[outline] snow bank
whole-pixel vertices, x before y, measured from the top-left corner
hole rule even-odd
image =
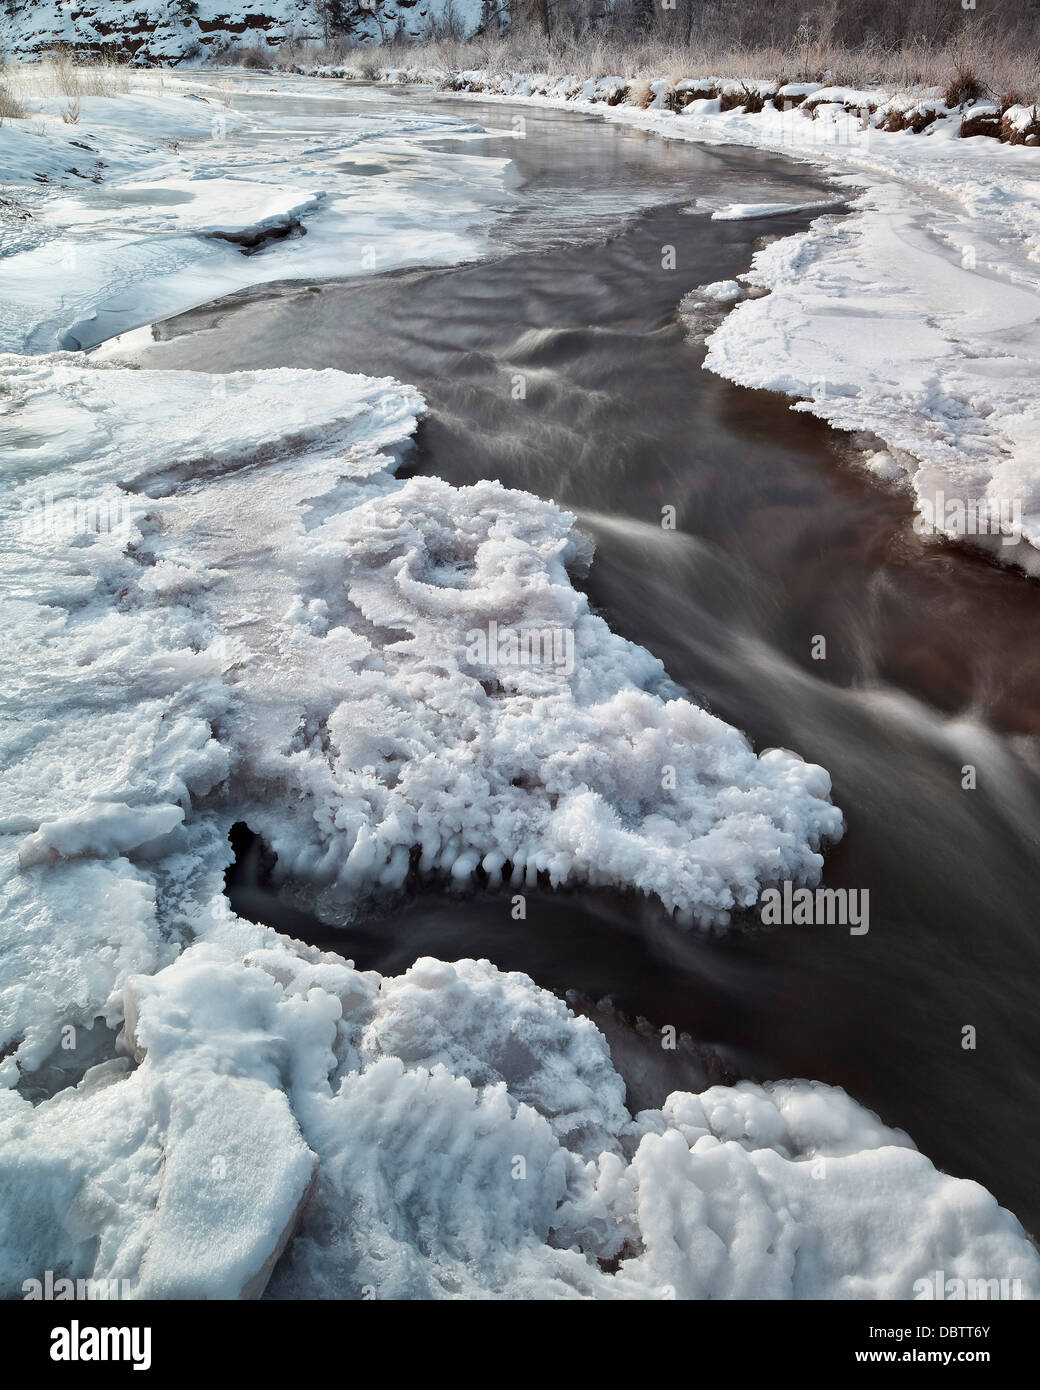
[[[257,1296],[265,1286],[274,1298],[911,1298],[935,1278],[1006,1279],[1014,1297],[1040,1294],[1040,1260],[1013,1218],[976,1184],[943,1176],[899,1132],[888,1129],[839,1090],[804,1081],[673,1093],[661,1108],[630,1116],[603,1035],[521,974],[502,974],[486,962],[420,960],[400,978],[383,978],[256,928],[254,945],[239,957],[225,944],[197,943],[155,978],[129,980],[127,1045],[138,1056],[95,1067],[79,1085],[33,1107],[14,1091],[0,1091],[0,1209],[4,1232],[0,1292],[11,1298],[48,1267],[74,1278],[120,1279],[129,1298]]]
[[[705,366],[741,384],[783,391],[801,398],[800,405],[842,430],[867,432],[864,449],[893,461],[892,480],[909,489],[917,511],[916,527],[985,548],[995,558],[1040,574],[1040,425],[1033,405],[1040,354],[1040,281],[988,272],[984,260],[991,253],[1008,261],[991,230],[987,244],[966,222],[932,220],[925,199],[887,185],[859,198],[853,219],[820,218],[806,234],[773,243],[757,253],[748,279],[771,292],[741,305],[711,337]]]

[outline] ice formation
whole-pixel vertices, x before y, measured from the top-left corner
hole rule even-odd
[[[404,976],[386,979],[257,928],[224,922],[216,942],[194,944],[160,974],[126,981],[126,1056],[92,1067],[78,1084],[33,1108],[14,1091],[0,1092],[0,1184],[5,1256],[0,1291],[10,1298],[43,1268],[97,1281],[121,1280],[130,1298],[256,1296],[354,1298],[908,1298],[939,1269],[955,1279],[1001,1278],[1022,1299],[1040,1293],[1040,1261],[1015,1220],[977,1184],[944,1176],[901,1133],[888,1129],[839,1090],[808,1082],[711,1088],[699,1095],[675,1091],[660,1109],[628,1114],[622,1084],[600,1032],[522,975],[500,973],[487,962],[419,960]]]
[[[391,470],[422,404],[394,381],[294,370],[215,377],[98,366],[61,356],[3,360],[10,487],[5,496],[5,646],[20,655],[9,667],[4,875],[0,1178],[4,1295],[51,1269],[71,1278],[128,1280],[132,1297],[237,1297],[274,1296],[507,1297],[903,1296],[933,1270],[989,1271],[1038,1291],[1037,1259],[1013,1218],[977,1185],[949,1178],[840,1092],[811,1083],[713,1088],[632,1117],[602,1034],[527,979],[479,962],[420,961],[400,979],[384,979],[233,917],[221,890],[230,820],[243,817],[267,836],[288,873],[351,897],[401,880],[411,864],[461,877],[483,870],[635,885],[707,921],[754,899],[761,881],[819,874],[819,839],[840,829],[826,774],[783,752],[755,756],[742,735],[672,691],[657,660],[610,632],[570,583],[565,563],[587,561],[566,513],[490,482],[459,491],[435,479],[396,480]],[[575,669],[465,666],[466,633],[494,615],[502,626],[573,627]],[[54,1095],[32,1092],[73,1038]],[[662,788],[663,765],[675,767],[675,791]],[[90,1043],[119,1029],[118,1048]]]
[[[120,333],[250,286],[284,279],[362,275],[407,265],[453,263],[488,251],[480,229],[509,208],[513,195],[503,186],[507,160],[476,153],[485,138],[477,125],[447,114],[367,109],[364,97],[347,93],[332,114],[321,106],[322,88],[315,83],[301,93],[302,111],[285,112],[286,80],[270,77],[249,86],[247,109],[236,109],[231,78],[135,74],[131,90],[76,98],[77,123],[66,124],[69,100],[56,91],[48,69],[23,66],[4,78],[26,113],[0,126],[0,163],[9,199],[0,262],[0,351],[38,352],[96,345]],[[434,156],[426,147],[431,140],[451,142]]]
[[[566,566],[587,563],[587,545],[556,506],[490,482],[459,490],[429,477],[398,482],[387,467],[422,409],[417,395],[389,380],[289,371],[219,377],[92,366],[62,357],[5,360],[9,416],[35,465],[8,494],[9,565],[48,563],[48,592],[25,597],[11,609],[12,637],[35,637],[40,682],[49,681],[56,741],[79,719],[85,726],[74,771],[45,775],[61,752],[46,740],[27,745],[15,768],[22,867],[103,859],[175,837],[198,795],[222,798],[270,842],[282,873],[350,902],[376,884],[400,886],[411,868],[465,880],[480,868],[492,883],[584,882],[636,888],[707,924],[753,905],[763,882],[818,879],[821,842],[842,832],[826,772],[778,749],[756,755],[743,735],[681,696],[654,657],[611,632],[571,583]],[[574,666],[511,663],[500,640],[494,665],[473,662],[471,636],[493,624],[504,632],[569,634]],[[114,768],[107,756],[118,721],[134,729]],[[38,695],[27,680],[25,720],[39,720]],[[119,524],[105,532],[92,525],[98,508]],[[140,732],[147,719],[162,723],[153,743]],[[94,718],[98,699],[108,711],[104,728]]]

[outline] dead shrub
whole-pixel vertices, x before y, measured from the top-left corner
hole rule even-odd
[[[985,94],[985,88],[973,70],[966,63],[958,62],[955,70],[946,85],[943,94],[943,100],[946,106],[952,109],[980,100]]]
[[[24,119],[28,114],[26,109],[18,100],[4,83],[0,83],[0,124],[5,119]]]
[[[271,70],[271,59],[262,40],[259,36],[254,45],[245,47],[237,52],[235,56],[238,65],[248,70]]]
[[[720,106],[720,111],[727,111],[735,109],[741,109],[749,113],[757,114],[763,110],[766,102],[766,98],[757,87],[753,87],[746,83],[741,83],[740,87],[724,90],[719,94]]]

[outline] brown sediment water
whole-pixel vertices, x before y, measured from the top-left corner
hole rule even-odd
[[[802,229],[807,213],[754,222],[714,221],[686,210],[694,200],[811,202],[828,194],[819,176],[779,158],[663,140],[584,116],[524,107],[525,137],[492,139],[478,148],[514,160],[519,205],[493,230],[489,258],[476,264],[333,283],[270,286],[156,325],[141,365],[220,371],[292,366],[393,375],[420,388],[430,406],[411,467],[461,485],[489,477],[563,503],[597,542],[587,593],[614,629],[662,657],[671,676],[760,747],[784,745],[829,768],[849,829],[826,863],[825,884],[870,892],[869,933],[857,936],[838,926],[764,928],[751,918],[724,935],[684,933],[648,902],[608,892],[533,893],[524,922],[512,921],[508,896],[427,890],[344,932],[288,911],[250,868],[246,836],[230,892],[236,909],[355,957],[360,965],[398,972],[420,955],[485,956],[564,994],[570,988],[715,1046],[733,1072],[759,1080],[806,1076],[841,1085],[915,1140],[942,1168],[981,1181],[1034,1232],[1040,1231],[1040,1029],[1034,995],[1040,972],[1040,915],[1035,911],[1040,797],[1040,585],[967,552],[914,535],[909,501],[858,471],[845,441],[780,398],[735,387],[702,371],[703,347],[688,340],[677,306],[688,289],[746,271],[758,237]],[[485,125],[508,129],[514,107],[437,102]],[[422,106],[431,96],[385,93],[374,99]],[[812,659],[815,636],[827,636],[826,661]],[[676,508],[676,531],[661,528],[663,507]],[[961,1046],[967,1026],[977,1030],[974,1051]],[[665,246],[675,246],[675,269],[663,269]],[[967,765],[975,768],[976,788],[962,787]]]

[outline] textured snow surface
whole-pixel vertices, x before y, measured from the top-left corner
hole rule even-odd
[[[513,196],[503,187],[508,160],[478,156],[466,147],[482,140],[480,127],[452,116],[376,109],[360,95],[349,110],[323,107],[329,87],[269,77],[247,79],[146,73],[134,75],[130,92],[80,98],[77,124],[63,123],[67,98],[48,94],[46,75],[27,65],[7,78],[28,114],[0,125],[0,151],[6,215],[0,227],[0,350],[38,352],[95,345],[119,333],[242,288],[276,280],[368,274],[407,265],[452,263],[488,252],[481,230],[510,207]],[[433,154],[424,147],[431,141],[452,141],[451,149]],[[301,105],[287,110],[285,96],[298,94]],[[240,110],[227,105],[233,93],[242,98]]]
[[[909,1142],[835,1089],[809,1082],[710,1088],[699,1096],[675,1091],[660,1109],[632,1115],[599,1030],[520,974],[502,974],[487,962],[419,960],[404,976],[388,979],[245,924],[218,923],[216,908],[210,934],[157,976],[128,980],[126,1045],[135,1055],[92,1068],[76,1087],[33,1107],[13,1091],[0,1091],[0,1192],[5,1254],[0,1289],[11,1297],[43,1267],[77,1278],[126,1279],[132,1297],[256,1294],[276,1251],[295,1233],[267,1291],[276,1297],[507,1298],[909,1298],[918,1279],[995,1277],[1018,1281],[1021,1298],[1040,1293],[1040,1261],[1015,1220],[976,1184],[941,1175]]]
[[[556,506],[490,482],[459,490],[434,478],[395,482],[380,451],[406,441],[422,405],[417,395],[389,380],[289,371],[211,377],[91,366],[70,356],[3,360],[7,420],[25,445],[11,457],[17,482],[7,497],[10,588],[46,561],[47,592],[27,590],[10,608],[10,642],[35,640],[37,669],[22,668],[26,728],[39,728],[39,684],[53,690],[55,729],[75,717],[90,725],[97,691],[112,707],[81,748],[67,786],[48,772],[58,749],[30,739],[14,770],[11,812],[28,832],[18,846],[22,867],[110,856],[177,833],[197,766],[206,793],[230,770],[236,806],[278,853],[280,873],[320,886],[326,906],[348,903],[375,884],[400,885],[416,855],[418,871],[469,879],[480,864],[493,882],[578,881],[638,888],[700,922],[725,921],[731,908],[752,906],[764,882],[818,879],[823,839],[842,833],[826,772],[778,749],[757,756],[741,734],[683,698],[651,655],[612,633],[570,581],[565,564],[588,564],[588,548]],[[139,726],[154,686],[159,703],[174,688],[185,711],[185,739],[176,739],[165,710],[163,752],[193,764],[158,781],[148,742],[122,748],[116,778],[105,756],[118,718]],[[572,645],[571,663],[512,664],[501,651],[472,651],[472,637],[493,625],[506,633],[545,632]],[[213,704],[222,710],[220,739],[205,737],[204,717]],[[119,526],[100,535],[88,528],[99,508]]]
[[[300,877],[355,900],[377,881],[399,882],[417,845],[420,868],[469,875],[481,858],[493,881],[509,858],[515,873],[637,885],[708,919],[755,895],[760,878],[819,873],[818,836],[840,829],[824,772],[784,753],[756,757],[741,735],[672,692],[658,663],[593,617],[563,567],[589,558],[554,505],[488,483],[460,491],[434,479],[395,480],[387,464],[422,410],[417,395],[389,380],[293,370],[215,377],[85,365],[81,356],[2,359],[8,478],[4,524],[6,688],[2,1044],[0,1107],[0,1291],[11,1297],[49,1268],[72,1278],[127,1279],[132,1297],[237,1296],[275,1296],[506,1297],[905,1296],[933,1272],[1020,1279],[1027,1296],[1040,1290],[1037,1258],[1015,1221],[975,1184],[951,1179],[841,1092],[808,1082],[712,1089],[632,1118],[602,1035],[528,980],[479,962],[421,960],[400,979],[384,979],[233,917],[221,890],[230,821],[244,816]],[[573,670],[465,666],[466,632],[495,616],[501,624],[567,625],[575,633]],[[675,765],[677,793],[661,791],[659,767]],[[62,1065],[61,1087],[35,1085]]]

